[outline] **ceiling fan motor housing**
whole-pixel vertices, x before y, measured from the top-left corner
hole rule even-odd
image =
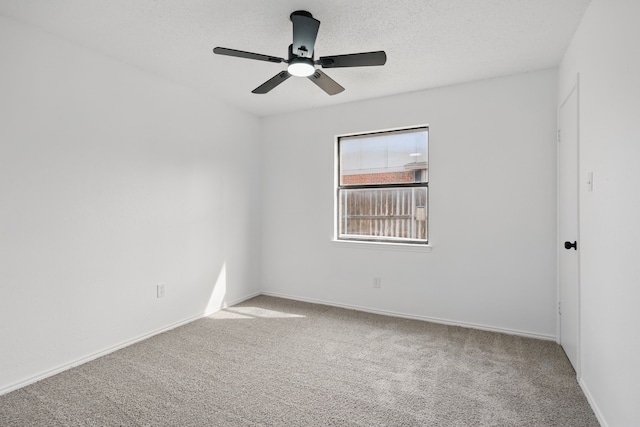
[[[314,47],[320,22],[314,18],[310,12],[299,10],[291,13],[290,18],[293,24],[293,49],[296,56],[301,57],[313,57],[314,51]]]
[[[288,59],[289,60],[285,62],[291,63],[293,60],[298,59],[305,59],[309,61],[310,63],[314,63],[314,56],[312,51],[310,57],[301,56],[296,54],[293,50],[293,44],[290,44],[289,46]]]

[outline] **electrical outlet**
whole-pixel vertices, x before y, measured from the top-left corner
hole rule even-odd
[[[158,284],[157,287],[157,298],[161,298],[165,296],[165,285],[163,284]]]
[[[373,288],[380,288],[381,286],[381,281],[380,277],[374,277],[373,282]]]

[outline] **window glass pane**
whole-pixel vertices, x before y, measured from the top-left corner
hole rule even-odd
[[[354,238],[382,240],[407,240],[427,242],[427,187],[398,187],[394,188],[354,189],[339,189],[339,238]]]
[[[379,184],[424,183],[428,182],[428,129],[414,129],[409,131],[388,132],[359,136],[341,137],[339,141],[340,165],[340,185],[344,186],[355,185]]]

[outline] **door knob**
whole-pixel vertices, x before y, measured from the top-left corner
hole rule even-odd
[[[564,244],[565,249],[569,249],[574,248],[572,249],[577,250],[577,241],[572,242],[574,243],[567,241],[565,241]]]

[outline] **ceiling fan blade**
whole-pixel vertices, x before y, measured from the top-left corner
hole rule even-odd
[[[313,57],[314,47],[320,23],[320,21],[314,19],[310,13],[305,11],[295,11],[290,16],[290,18],[293,23],[293,37],[292,52],[299,57],[311,58]]]
[[[273,89],[286,80],[292,75],[286,71],[282,71],[275,76],[252,91],[252,93],[257,94],[265,94]]]
[[[383,51],[375,51],[377,52],[372,52],[340,55],[320,57],[317,63],[324,68],[353,67],[368,66],[375,66],[384,65],[386,62],[386,53]]]
[[[248,52],[220,47],[213,48],[213,53],[217,54],[236,57],[264,61],[276,63],[280,63],[285,60],[282,58]]]
[[[316,69],[313,75],[307,77],[312,81],[329,95],[334,95],[339,93],[345,90],[344,88],[328,76],[321,71]]]

